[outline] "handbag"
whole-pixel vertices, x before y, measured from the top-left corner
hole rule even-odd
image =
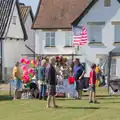
[[[68,77],[68,83],[70,84],[74,84],[75,80],[76,79],[72,76]]]

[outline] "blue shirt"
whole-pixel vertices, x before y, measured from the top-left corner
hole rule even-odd
[[[73,69],[75,79],[78,80],[80,76],[81,76],[84,71],[84,66],[82,64],[76,65],[78,66],[75,65]]]
[[[41,66],[38,68],[38,80],[45,81],[45,67]]]

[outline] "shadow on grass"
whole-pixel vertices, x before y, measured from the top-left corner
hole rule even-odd
[[[0,101],[9,101],[13,99],[13,97],[11,96],[4,95],[0,95]]]
[[[88,109],[89,110],[100,109],[100,107],[61,107],[64,109]]]
[[[120,102],[104,102],[105,104],[107,103],[110,104],[108,103],[116,104],[120,104]]]

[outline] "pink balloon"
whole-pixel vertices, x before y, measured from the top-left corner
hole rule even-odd
[[[28,66],[30,64],[30,60],[28,59],[26,59],[25,62]]]
[[[30,77],[28,76],[23,76],[23,80],[25,83],[29,83],[30,81]]]
[[[28,73],[33,73],[35,71],[31,68],[29,68],[28,71]]]
[[[24,63],[25,61],[24,57],[23,59],[22,57],[20,60],[20,63]]]
[[[21,68],[23,71],[27,71],[27,69],[26,65],[22,65]]]
[[[24,71],[23,74],[24,75],[28,75],[29,74],[28,71]]]
[[[34,66],[35,65],[37,64],[36,60],[32,60],[31,62]]]

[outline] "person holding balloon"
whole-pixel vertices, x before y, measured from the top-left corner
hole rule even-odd
[[[42,99],[46,100],[46,91],[47,87],[45,79],[45,73],[46,65],[46,61],[44,58],[41,62],[41,66],[38,67],[38,81],[40,85],[40,92],[39,99],[41,100]]]

